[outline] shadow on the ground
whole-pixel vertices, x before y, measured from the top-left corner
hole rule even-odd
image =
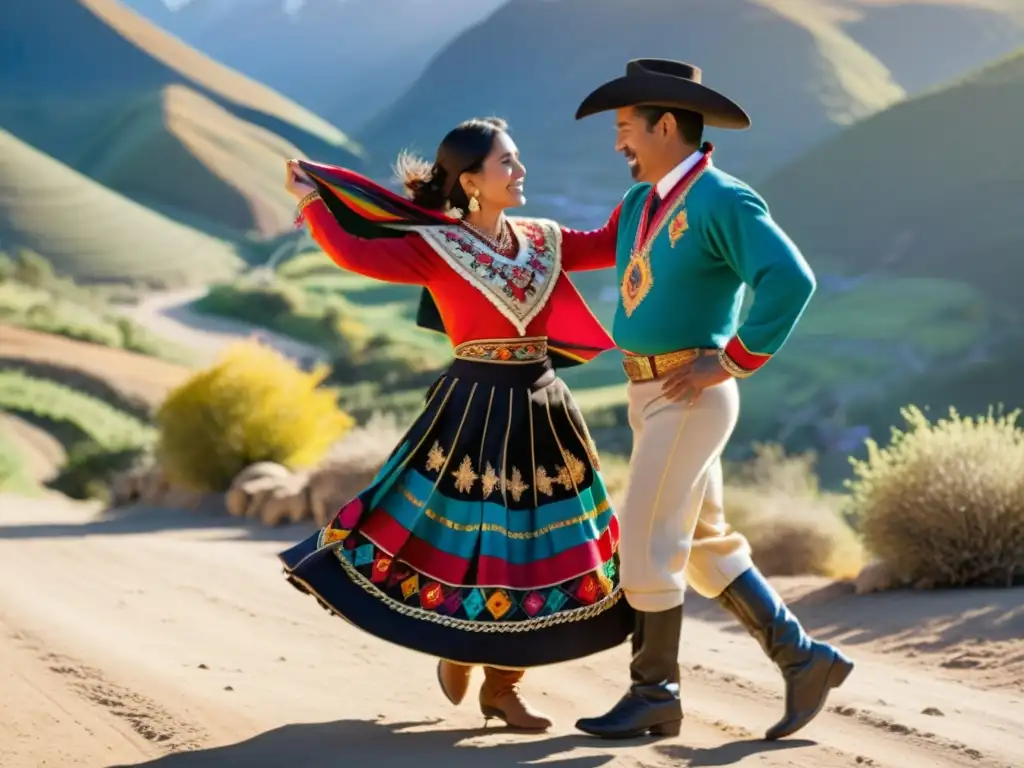
[[[134,765],[151,768],[227,768],[232,765],[253,768],[335,768],[340,765],[355,768],[422,768],[428,766],[442,768],[512,768],[540,764],[548,768],[597,768],[611,764],[619,751],[648,742],[631,741],[601,741],[583,736],[565,735],[492,740],[486,730],[449,730],[436,728],[437,722],[403,723],[346,720],[337,722],[289,725],[269,731],[235,744],[172,754]],[[800,739],[781,742],[741,741],[716,747],[696,749],[674,744],[657,745],[657,751],[678,762],[681,768],[729,766],[758,753],[809,746],[814,743]],[[585,749],[587,754],[572,755],[572,751]]]
[[[789,608],[816,639],[836,642],[845,648],[880,640],[901,641],[901,649],[926,653],[943,651],[972,639],[989,642],[1010,641],[1024,636],[1024,588],[924,590],[901,590],[856,596],[852,582],[824,583],[811,591],[787,589],[787,580],[779,580]],[[687,596],[687,616],[727,626],[730,631],[745,634],[733,618],[713,601]]]
[[[245,539],[257,541],[280,542],[286,545],[297,542],[309,535],[316,528],[312,523],[308,523],[270,527],[251,521],[230,517],[221,500],[212,498],[197,509],[184,509],[134,504],[100,512],[85,522],[70,524],[53,523],[0,525],[0,540],[52,538],[78,538],[97,535],[110,536],[152,533],[166,530],[181,531],[195,530],[222,531],[225,538]]]
[[[897,591],[857,596],[850,582],[828,583],[820,580],[809,592],[806,579],[776,580],[792,611],[814,637],[851,647],[880,640],[895,642],[903,652],[940,653],[974,639],[989,642],[1011,642],[1024,636],[1024,588]],[[194,511],[137,505],[105,511],[84,522],[69,524],[24,524],[0,526],[0,540],[130,535],[163,531],[207,531],[222,538],[277,543],[284,549],[308,536],[316,528],[309,523],[272,527],[228,516],[222,501],[212,500]],[[706,600],[691,592],[687,595],[686,616],[724,626],[728,631],[745,634],[734,618],[713,601]],[[1014,659],[1013,663],[1024,661],[1024,652]],[[965,665],[976,663],[965,659]]]

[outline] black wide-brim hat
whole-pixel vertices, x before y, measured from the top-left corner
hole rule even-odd
[[[705,125],[720,128],[741,130],[750,127],[749,115],[737,104],[722,94],[702,84],[702,71],[697,67],[683,62],[661,59],[646,58],[628,61],[626,75],[601,85],[583,100],[576,112],[576,120],[598,113],[628,107],[649,105],[684,109],[703,115]]]

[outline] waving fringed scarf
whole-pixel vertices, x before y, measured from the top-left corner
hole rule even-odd
[[[298,160],[297,165],[306,173],[316,186],[325,205],[343,229],[352,235],[366,239],[406,237],[415,234],[418,227],[460,224],[457,220],[438,212],[425,209],[348,169]],[[561,331],[566,340],[559,340],[549,335],[548,347],[554,368],[565,368],[587,362],[615,345],[591,313],[566,274],[561,274],[558,279],[565,284],[552,295],[552,311],[550,327]],[[430,292],[423,288],[417,315],[417,326],[447,335],[441,315]]]

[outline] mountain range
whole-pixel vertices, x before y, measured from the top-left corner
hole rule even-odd
[[[356,136],[369,152],[373,172],[383,176],[399,149],[411,146],[430,155],[439,138],[461,118],[496,113],[508,118],[528,168],[533,198],[548,203],[591,196],[614,203],[629,181],[624,162],[612,152],[611,116],[596,116],[578,123],[572,119],[577,105],[597,84],[622,74],[629,58],[651,56],[685,60],[702,67],[704,82],[736,99],[751,114],[753,126],[749,132],[708,131],[729,170],[754,182],[766,177],[815,144],[839,133],[848,125],[1024,44],[1024,3],[973,0],[565,0],[510,0],[482,23],[455,38],[393,105],[379,114]],[[487,62],[486,66],[468,66],[466,62]]]
[[[350,132],[359,129],[369,118],[398,98],[429,61],[457,35],[479,23],[506,0],[260,0],[195,0],[176,4],[173,11],[164,0],[128,0],[128,4],[183,40],[237,70],[283,92]]]
[[[30,3],[6,3],[0,11],[0,126],[19,139],[94,180],[192,226],[227,237],[266,236],[280,231],[290,220],[292,202],[282,187],[284,158],[303,154],[359,168],[363,150],[333,125],[270,88],[209,58],[114,0],[34,0]]]

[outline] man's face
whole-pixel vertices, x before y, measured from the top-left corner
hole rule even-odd
[[[615,150],[623,154],[634,180],[639,181],[653,182],[658,180],[650,178],[664,164],[660,161],[665,151],[665,143],[664,131],[659,131],[659,124],[649,128],[646,118],[637,112],[634,107],[625,107],[616,111],[616,126],[617,134]]]

